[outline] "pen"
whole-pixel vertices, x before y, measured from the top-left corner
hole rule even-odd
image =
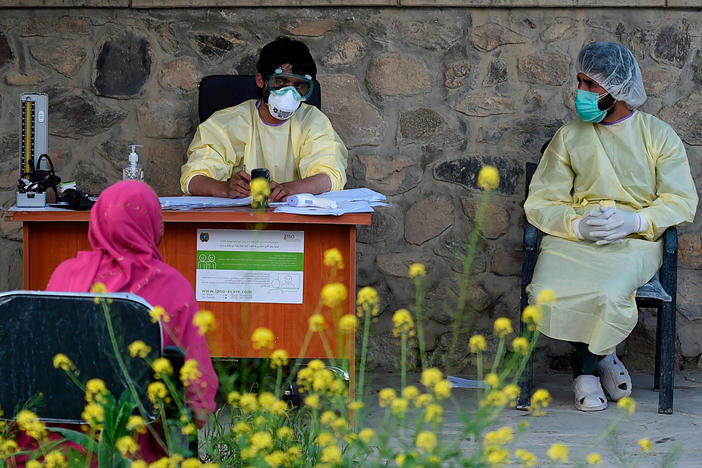
[[[243,164],[243,171],[246,172],[247,172],[246,169],[246,164]]]

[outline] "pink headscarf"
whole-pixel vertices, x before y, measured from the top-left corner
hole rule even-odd
[[[170,318],[164,322],[164,345],[175,345],[184,349],[186,359],[195,359],[202,375],[199,384],[188,387],[187,402],[196,414],[215,410],[214,397],[218,384],[218,380],[211,363],[207,342],[192,322],[193,317],[199,311],[192,286],[182,274],[164,262],[158,249],[163,233],[162,215],[158,198],[152,189],[144,183],[133,181],[123,181],[115,184],[106,189],[92,208],[88,235],[93,251],[81,251],[75,258],[64,261],[53,273],[46,289],[52,291],[88,292],[96,282],[104,283],[109,292],[131,292],[140,296],[153,306],[162,306]]]

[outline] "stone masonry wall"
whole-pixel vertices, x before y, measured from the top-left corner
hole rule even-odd
[[[371,355],[372,363],[390,368],[399,360],[390,317],[395,309],[411,305],[415,292],[406,275],[408,265],[417,261],[427,264],[427,348],[437,356],[446,351],[466,241],[474,225],[481,192],[475,186],[476,173],[483,164],[494,164],[501,172],[501,185],[491,199],[488,217],[480,232],[463,334],[489,330],[495,317],[508,316],[518,325],[525,161],[538,162],[540,146],[563,124],[575,116],[572,103],[576,88],[574,56],[590,40],[618,40],[628,45],[639,59],[649,97],[643,109],[671,123],[685,143],[695,180],[702,176],[702,13],[699,9],[465,8],[295,8],[87,9],[0,9],[0,202],[4,210],[13,204],[17,176],[18,100],[20,92],[49,93],[50,154],[63,180],[76,179],[83,189],[97,192],[120,179],[130,143],[141,143],[147,181],[161,194],[178,194],[179,167],[197,124],[197,82],[208,74],[252,74],[260,47],[281,33],[305,40],[319,64],[324,109],[350,150],[348,187],[367,186],[386,194],[393,207],[377,209],[372,226],[358,229],[357,284],[374,286],[381,292],[383,312],[374,327]],[[687,367],[702,366],[702,230],[699,220],[681,229],[678,292],[678,361]],[[0,290],[22,287],[21,232],[19,223],[0,222]],[[630,362],[651,371],[656,315],[642,310],[639,325],[622,349]],[[552,366],[559,367],[569,347],[544,339],[539,352]],[[467,363],[466,349],[456,359]]]

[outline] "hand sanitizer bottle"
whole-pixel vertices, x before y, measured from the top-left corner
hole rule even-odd
[[[131,180],[144,181],[143,165],[138,164],[138,155],[136,152],[136,147],[141,147],[144,145],[132,144],[131,147],[131,152],[129,156],[129,164],[123,168],[123,180]]]

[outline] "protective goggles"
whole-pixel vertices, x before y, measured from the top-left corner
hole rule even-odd
[[[285,73],[282,69],[278,68],[270,78],[266,82],[268,88],[272,94],[280,95],[284,94],[287,90],[286,88],[292,87],[299,95],[301,100],[305,100],[312,95],[314,87],[314,83],[310,75],[300,75],[289,73]]]

